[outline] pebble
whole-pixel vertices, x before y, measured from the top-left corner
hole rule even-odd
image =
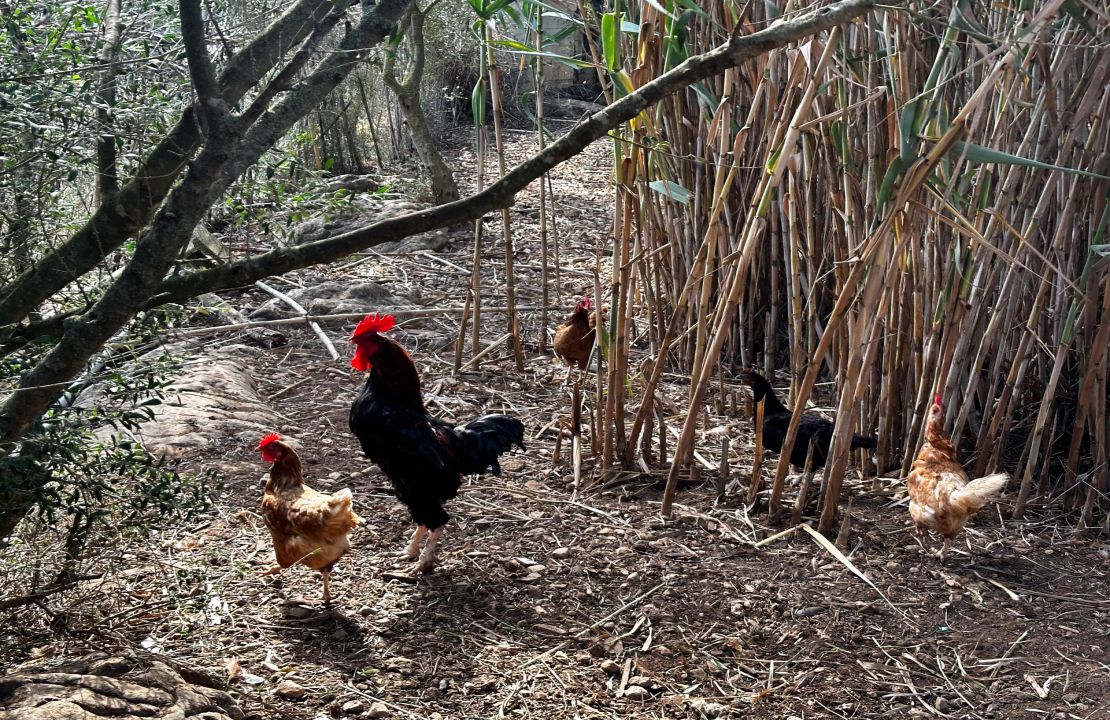
[[[294,700],[301,699],[305,697],[307,691],[297,683],[290,680],[283,680],[275,687],[275,693],[282,698]]]
[[[371,718],[384,718],[389,716],[390,714],[389,708],[382,702],[375,702],[370,707],[367,716]]]
[[[312,608],[303,605],[295,604],[285,605],[283,609],[283,614],[287,617],[295,619],[303,619],[308,617],[313,614]]]
[[[713,702],[708,702],[700,699],[696,699],[690,703],[695,709],[706,718],[711,719],[717,718],[725,714],[726,710],[725,706],[719,703]]]
[[[554,559],[565,559],[571,556],[571,549],[568,547],[559,547],[552,551],[549,555]]]
[[[623,697],[628,699],[642,702],[650,699],[651,695],[647,689],[638,685],[630,685],[624,690]]]
[[[605,659],[600,665],[601,670],[610,675],[614,675],[620,672],[620,664],[611,659]]]
[[[341,713],[344,715],[357,715],[362,713],[365,709],[365,704],[360,700],[356,699],[345,702],[341,707]]]

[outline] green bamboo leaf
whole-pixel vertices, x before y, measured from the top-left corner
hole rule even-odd
[[[687,189],[681,185],[668,180],[656,180],[649,183],[649,188],[673,200],[682,204],[688,204],[693,194]]]
[[[620,48],[620,37],[617,13],[606,13],[601,16],[601,41],[606,68],[611,71],[616,70],[619,64]]]
[[[969,161],[987,164],[1005,164],[1032,167],[1049,170],[1055,170],[1079,175],[1092,178],[1108,180],[1110,176],[1101,175],[1089,171],[1055,165],[1017,156],[1006,152],[967,142],[957,141],[950,152],[965,156]]]
[[[674,19],[675,16],[668,10],[661,5],[657,0],[646,0],[649,5],[650,5],[662,14],[669,18]]]
[[[1099,245],[1093,245],[1089,247],[1090,252],[1101,257],[1110,257],[1110,244],[1101,244]]]
[[[877,204],[879,208],[885,207],[895,183],[909,165],[909,163],[903,160],[901,156],[897,156],[891,163],[886,172],[881,183],[877,199]]]
[[[921,127],[918,123],[918,115],[920,107],[923,103],[923,99],[919,98],[904,106],[899,120],[900,140],[900,159],[907,164],[916,156],[918,135]]]
[[[1062,6],[1063,11],[1092,37],[1097,37],[1098,33],[1083,14],[1076,0],[1065,0]]]
[[[540,57],[556,61],[566,65],[572,68],[578,69],[594,67],[593,63],[575,58],[554,53],[549,51],[521,50],[509,49],[505,51],[510,54]],[[503,41],[494,41],[490,45],[497,45]]]
[[[579,26],[583,26],[583,22],[579,19],[562,12],[556,11],[551,11],[543,13],[543,17],[559,19]]]
[[[625,33],[632,34],[639,34],[640,29],[638,25],[634,23],[624,20],[622,20],[621,25],[621,31]]]
[[[517,41],[508,39],[492,40],[489,44],[496,47],[500,47],[523,51],[529,53],[539,53],[536,49]]]
[[[479,127],[485,124],[485,112],[487,92],[486,86],[484,80],[479,80],[476,84],[471,94],[472,114],[475,125]]]
[[[709,14],[692,0],[677,0],[679,4],[695,14],[705,19],[710,20],[711,18]]]

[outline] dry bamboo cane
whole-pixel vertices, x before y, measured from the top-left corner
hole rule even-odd
[[[764,451],[763,444],[763,431],[764,401],[754,402],[753,413],[754,437],[753,462],[747,496],[747,504],[748,508],[754,508],[757,501],[761,484],[763,455]]]
[[[806,504],[807,504],[812,480],[816,470],[812,465],[815,438],[811,436],[807,449],[807,454],[802,477],[791,518],[790,525],[794,526],[800,523]]]
[[[546,351],[548,338],[550,298],[548,230],[547,211],[547,199],[544,189],[546,174],[539,179],[539,232],[541,263],[541,314],[539,348],[541,354]],[[539,152],[543,152],[546,146],[544,104],[544,65],[541,59],[537,58],[533,62],[535,81],[535,105],[538,147]],[[543,9],[535,16],[535,42],[537,48],[543,48]]]
[[[1103,300],[1101,315],[1102,319],[1097,328],[1087,361],[1087,370],[1084,376],[1079,395],[1080,401],[1075,420],[1071,431],[1072,435],[1066,467],[1065,502],[1077,503],[1077,495],[1078,456],[1083,434],[1084,425],[1088,425],[1092,439],[1099,438],[1092,423],[1088,423],[1088,419],[1097,415],[1105,410],[1105,401],[1094,392],[1100,373],[1104,369],[1107,346],[1110,346],[1110,273],[1108,273],[1102,290]]]
[[[516,285],[514,265],[514,245],[510,209],[506,207],[501,211],[503,233],[506,303],[508,308],[507,317],[507,331],[511,335],[514,359],[518,373],[524,371],[524,359],[518,317],[516,309]],[[499,170],[499,177],[503,178],[506,172],[504,141],[501,122],[503,111],[500,84],[500,70],[495,58],[488,22],[483,24],[486,35],[483,43],[487,54],[487,68],[491,92],[495,145]]]
[[[750,206],[745,234],[741,244],[741,257],[736,261],[728,291],[719,305],[717,323],[706,356],[709,361],[704,363],[692,396],[691,409],[701,405],[710,377],[710,373],[718,358],[736,310],[740,294],[744,288],[744,278],[750,266],[758,239],[766,225],[758,213],[763,200],[781,181],[786,164],[779,162],[773,173],[764,176]],[[781,155],[792,153],[799,134],[797,127],[810,108],[825,67],[830,60],[840,35],[840,27],[830,31],[830,39],[814,71],[783,140]],[[692,447],[696,414],[690,413],[684,424],[668,476],[661,511],[664,516],[669,516],[676,488],[681,457]]]

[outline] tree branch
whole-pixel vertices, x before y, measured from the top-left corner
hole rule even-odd
[[[146,303],[161,283],[200,219],[241,172],[259,159],[294,123],[325,98],[357,65],[356,61],[382,40],[412,0],[381,0],[374,6],[365,6],[360,24],[346,36],[338,49],[301,86],[243,136],[236,132],[212,132],[199,157],[189,164],[185,177],[158,212],[121,275],[86,314],[63,322],[64,334],[55,347],[30,370],[21,375],[19,387],[7,397],[0,411],[0,458],[10,454],[20,438],[59,396],[66,382],[78,374],[88,359]],[[186,5],[197,0],[182,0],[183,11]]]
[[[553,144],[510,170],[502,179],[480,192],[454,202],[382,221],[335,237],[292,247],[284,247],[218,267],[167,279],[148,307],[169,302],[182,302],[204,292],[248,285],[263,278],[320,263],[334,261],[354,252],[423,232],[477,219],[488,213],[511,205],[515,195],[552,168],[577,154],[590,144],[668,95],[771,50],[855,19],[875,6],[874,0],[844,0],[790,20],[778,22],[763,30],[744,37],[734,37],[727,43],[703,55],[695,56],[578,124]]]
[[[13,282],[0,289],[0,340],[6,339],[31,311],[97,265],[109,254],[144,228],[177,180],[185,165],[200,146],[201,136],[194,106],[189,106],[167,136],[154,148],[129,182],[125,184],[111,200],[100,205],[86,224],[65,243],[49,253]],[[303,40],[336,6],[330,0],[300,0],[236,55],[220,75],[220,93],[230,105],[236,102],[282,59],[287,51]],[[356,0],[344,0],[340,4],[348,8]]]

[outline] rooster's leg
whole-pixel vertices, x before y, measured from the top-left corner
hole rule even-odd
[[[421,555],[417,568],[418,572],[426,573],[431,572],[434,566],[436,558],[437,545],[445,530],[445,526],[431,531],[428,537],[427,542]]]
[[[423,525],[419,525],[412,536],[404,554],[405,558],[409,560],[415,560],[420,553],[421,546],[429,532],[428,528]]]

